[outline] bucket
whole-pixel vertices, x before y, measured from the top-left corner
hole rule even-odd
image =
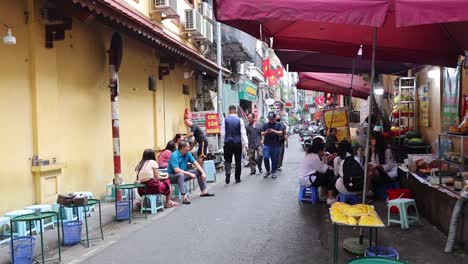
[[[117,220],[128,220],[130,217],[129,212],[130,202],[128,201],[119,201],[118,203],[117,201],[116,216]]]
[[[388,201],[401,198],[412,198],[411,191],[410,189],[389,189],[385,192],[387,192]],[[398,208],[394,207],[390,208],[390,210],[391,213],[398,214],[399,212]]]
[[[68,221],[63,223],[63,230],[64,236],[63,240],[64,245],[68,246],[77,244],[81,242],[82,221]]]
[[[21,237],[17,237],[13,238],[13,244],[11,240],[10,243],[10,254],[11,262],[13,262],[13,256],[14,258],[14,263],[25,264],[29,264],[33,263],[33,261],[35,245],[36,238],[29,236],[19,236]]]
[[[385,258],[379,257],[360,257],[362,258],[357,258],[349,261],[348,264],[394,264],[409,263],[407,262],[406,262],[398,260]]]
[[[399,254],[395,249],[386,247],[368,247],[365,252],[365,256],[374,257],[380,257],[392,259],[399,259]]]

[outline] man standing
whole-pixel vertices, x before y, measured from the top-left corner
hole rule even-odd
[[[275,113],[271,111],[268,115],[269,122],[264,125],[262,130],[262,134],[264,145],[263,150],[263,154],[266,171],[264,178],[267,178],[270,174],[270,158],[271,160],[271,172],[272,178],[277,178],[276,174],[280,152],[280,138],[283,134],[282,124],[276,122],[275,117]]]
[[[206,188],[206,175],[201,165],[198,163],[190,152],[190,144],[186,141],[181,141],[178,145],[178,150],[172,153],[168,166],[169,180],[174,184],[178,184],[181,193],[183,197],[183,204],[190,204],[191,202],[187,195],[187,191],[185,185],[185,181],[197,178],[201,193],[200,196],[203,197],[207,197],[214,196],[214,194],[208,192]],[[188,162],[192,163],[195,169],[188,171]]]
[[[206,137],[200,127],[199,127],[195,124],[189,119],[185,119],[184,122],[186,126],[190,128],[190,132],[189,134],[185,136],[185,138],[189,138],[194,135],[195,140],[190,148],[190,151],[196,145],[194,144],[198,144],[198,152],[197,150],[198,162],[199,164],[203,165],[203,162],[206,157],[208,146],[208,142]]]
[[[262,138],[261,134],[262,130],[262,125],[256,122],[256,118],[253,114],[249,114],[248,117],[249,124],[247,124],[246,129],[247,134],[248,138],[248,147],[249,163],[251,171],[250,175],[254,175],[256,172],[256,166],[258,166],[259,172],[262,173],[262,161],[263,157],[262,150]]]
[[[287,146],[287,134],[286,127],[283,123],[282,128],[283,135],[280,138],[280,152],[278,164],[278,168],[277,169],[278,171],[282,171],[283,160],[284,158],[285,149]],[[279,114],[275,116],[275,118],[277,123],[281,123],[281,118]]]
[[[226,176],[225,183],[228,184],[230,183],[231,166],[232,162],[232,157],[234,154],[235,160],[235,182],[240,184],[241,180],[242,158],[242,153],[243,149],[247,147],[247,137],[244,123],[242,119],[237,116],[237,107],[233,105],[229,105],[229,114],[223,121],[221,127],[221,134],[224,138],[224,152],[225,164]]]

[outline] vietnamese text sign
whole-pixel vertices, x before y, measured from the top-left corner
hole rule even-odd
[[[455,125],[458,120],[459,116],[459,107],[460,85],[460,68],[443,68],[443,97],[442,120],[442,131],[448,131],[450,126]]]
[[[201,129],[204,133],[208,132],[206,130],[206,115],[211,114],[217,114],[216,112],[212,111],[201,111],[199,112],[192,112],[192,122],[201,128]]]
[[[245,80],[240,86],[239,93],[239,98],[245,100],[251,101],[252,102],[256,102],[257,100],[257,87],[254,83],[249,80]]]
[[[336,128],[337,130],[337,137],[339,141],[345,139],[349,140],[350,132],[349,134],[348,119],[348,114],[346,109],[344,108],[335,108],[337,109],[333,109],[325,111],[324,112],[324,120],[327,131],[331,128]]]
[[[219,117],[218,113],[208,113],[210,114],[206,114],[205,118],[206,122],[205,127],[206,125],[206,133],[209,134],[219,134],[220,132],[220,128]]]

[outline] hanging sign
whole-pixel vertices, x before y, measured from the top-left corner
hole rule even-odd
[[[426,85],[422,85],[419,89],[420,109],[420,125],[425,127],[429,127],[430,125],[430,103],[429,99],[430,97],[429,92],[429,88],[428,84],[424,84]]]
[[[206,133],[209,134],[219,134],[220,132],[220,126],[219,117],[218,113],[208,113],[210,114],[206,114],[205,119]]]
[[[337,137],[339,141],[343,140],[344,139],[350,140],[350,135],[348,123],[348,113],[346,108],[334,108],[336,109],[327,110],[323,113],[325,125],[327,131],[332,128],[336,128],[337,130]]]

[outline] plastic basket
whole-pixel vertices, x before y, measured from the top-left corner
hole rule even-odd
[[[128,220],[130,217],[129,210],[130,202],[128,201],[119,201],[118,203],[117,201],[116,216],[117,220]]]
[[[35,245],[36,238],[29,236],[23,236],[19,237],[13,238],[13,244],[11,240],[10,243],[10,256],[12,263],[13,261],[13,256],[14,258],[14,263],[20,264],[24,264],[28,263],[29,264],[33,263],[33,261]]]
[[[64,238],[64,245],[74,245],[80,243],[81,241],[82,221],[66,221],[68,222],[64,222],[63,226]]]
[[[407,264],[408,262],[392,259],[377,257],[360,257],[362,258],[357,258],[349,261],[348,264],[396,264],[405,263]]]
[[[380,257],[392,259],[399,259],[399,254],[395,249],[386,247],[368,247],[365,252],[365,256],[374,257]]]

